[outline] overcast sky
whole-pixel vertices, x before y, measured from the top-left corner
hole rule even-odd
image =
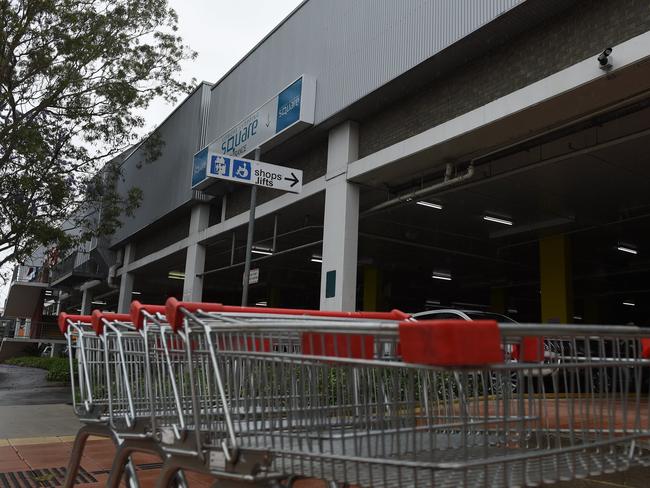
[[[170,4],[176,11],[179,17],[179,33],[185,41],[198,55],[195,60],[183,63],[182,76],[186,82],[196,77],[197,82],[203,81],[214,82],[220,78],[254,46],[294,9],[300,4],[302,0],[170,0]],[[155,101],[145,113],[146,133],[159,124],[175,108],[162,101]],[[0,307],[3,307],[8,291],[8,284],[3,284],[0,280]],[[12,266],[2,271],[9,271]]]
[[[199,54],[194,61],[183,63],[183,76],[186,81],[196,77],[197,82],[203,81],[216,82],[236,63],[295,8],[300,4],[302,0],[170,0],[171,5],[179,15],[179,30],[186,43]],[[162,121],[174,108],[161,101],[152,105],[146,115],[149,130]]]

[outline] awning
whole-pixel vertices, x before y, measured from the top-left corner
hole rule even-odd
[[[41,303],[43,290],[48,288],[48,283],[30,282],[14,282],[10,288],[4,312],[4,317],[21,318],[31,318],[34,314]]]

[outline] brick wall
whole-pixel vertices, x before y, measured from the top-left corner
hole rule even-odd
[[[438,80],[419,92],[409,96],[371,116],[360,123],[360,157],[370,154],[472,110],[585,59],[598,54],[605,48],[622,42],[650,30],[650,0],[584,0],[561,14],[546,21],[535,28],[509,41],[504,45],[469,63]]]

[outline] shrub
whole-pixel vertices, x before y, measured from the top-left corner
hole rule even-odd
[[[70,376],[68,358],[56,358],[27,356],[8,359],[5,362],[6,364],[25,367],[29,367],[43,369],[48,371],[46,378],[49,381],[53,381],[70,382]]]

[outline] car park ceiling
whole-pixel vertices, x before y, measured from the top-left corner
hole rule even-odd
[[[650,219],[650,154],[646,151],[650,144],[650,109],[643,109],[596,128],[591,128],[508,156],[477,168],[474,177],[465,184],[446,189],[423,199],[443,208],[419,205],[414,201],[366,216],[360,222],[361,244],[359,257],[413,270],[436,263],[443,268],[455,268],[457,273],[466,277],[464,283],[469,286],[499,279],[504,283],[536,282],[538,270],[538,239],[546,235],[568,233],[573,245],[574,279],[592,282],[596,280],[650,268],[650,234],[647,230]],[[386,190],[364,187],[361,208],[368,208],[386,199]],[[615,250],[620,242],[628,243],[640,251],[634,256]],[[509,225],[483,220],[487,214],[513,223]],[[619,286],[637,286],[634,282]]]

